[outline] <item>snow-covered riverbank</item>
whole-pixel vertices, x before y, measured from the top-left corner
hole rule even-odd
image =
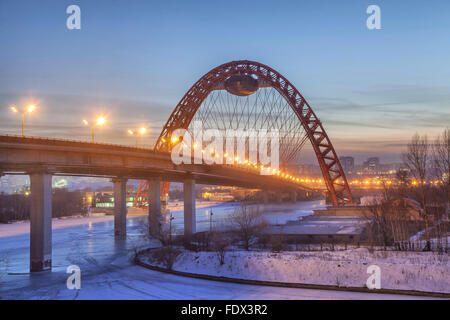
[[[177,258],[172,269],[179,271],[216,276],[251,280],[340,286],[353,287],[365,287],[368,278],[367,267],[371,265],[378,265],[381,270],[381,288],[388,289],[412,290],[450,293],[450,264],[448,255],[439,255],[435,253],[419,252],[376,251],[371,253],[365,248],[335,252],[285,252],[281,253],[233,251],[226,254],[225,264],[221,266],[216,252],[193,252],[183,251]],[[152,265],[159,265],[150,256],[142,256],[141,260]]]

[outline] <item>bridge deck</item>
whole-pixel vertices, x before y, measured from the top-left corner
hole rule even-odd
[[[47,171],[55,175],[94,176],[110,178],[119,177],[134,179],[146,179],[154,177],[159,177],[166,181],[181,182],[188,178],[193,179],[198,183],[216,185],[226,185],[253,188],[270,189],[293,189],[312,190],[302,184],[275,176],[261,175],[258,171],[226,165],[185,164],[176,165],[172,162],[170,154],[163,152],[155,152],[151,150],[118,145],[43,138],[9,136],[1,135],[0,140],[0,173],[7,174],[27,174],[38,171]]]

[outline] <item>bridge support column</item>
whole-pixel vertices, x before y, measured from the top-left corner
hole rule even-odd
[[[292,203],[296,203],[297,201],[297,192],[298,191],[294,190],[290,192],[290,199]]]
[[[264,190],[263,192],[262,190],[262,198],[263,204],[268,204],[269,202],[269,196],[268,191]]]
[[[46,172],[30,173],[31,204],[30,202],[30,272],[38,272],[40,271],[51,270],[52,264],[52,175]]]
[[[276,202],[278,203],[282,203],[283,198],[282,193],[281,191],[277,191],[275,192]]]
[[[116,178],[112,180],[114,187],[114,233],[115,237],[120,239],[126,237],[126,218],[127,214],[126,199],[127,192],[126,191],[127,179],[121,178]]]
[[[196,233],[196,207],[195,180],[191,179],[184,180],[184,235],[191,235]]]
[[[157,178],[153,178],[148,180],[149,189],[148,219],[149,229],[150,235],[157,231],[159,227],[160,220],[161,214],[161,179]]]

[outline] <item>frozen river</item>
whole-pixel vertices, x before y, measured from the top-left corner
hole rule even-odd
[[[131,261],[134,249],[142,244],[139,236],[140,218],[136,217],[127,219],[128,237],[124,240],[115,240],[113,234],[113,222],[110,216],[102,219],[93,218],[70,219],[54,221],[53,240],[53,271],[33,274],[28,273],[29,263],[29,234],[25,232],[27,224],[2,225],[0,229],[0,299],[226,299],[369,299],[410,298],[414,297],[313,290],[268,287],[225,283],[187,278],[152,271],[133,265]],[[280,223],[308,213],[315,207],[323,205],[318,201],[297,204],[296,208],[283,206],[271,209],[272,213],[267,215],[268,219]],[[69,290],[66,286],[66,268],[70,265],[78,265],[81,270],[81,290]],[[225,204],[212,208],[214,217],[218,221],[235,208],[232,204]],[[199,229],[209,228],[209,217],[207,212],[210,208],[197,209],[197,218]],[[174,222],[178,227],[182,226],[182,212],[174,212]],[[8,228],[13,228],[8,233]]]

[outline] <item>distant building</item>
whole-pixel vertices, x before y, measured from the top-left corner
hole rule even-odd
[[[377,157],[370,157],[363,163],[363,167],[365,171],[373,173],[377,172],[379,168],[380,162],[379,158]]]
[[[301,165],[289,166],[287,169],[289,173],[297,176],[304,177],[312,177],[310,178],[317,177],[321,177],[322,175],[320,168],[318,165],[308,164],[305,164]]]
[[[340,157],[340,161],[343,169],[345,173],[353,173],[355,166],[355,162],[354,157],[348,156],[343,156],[345,157]]]
[[[89,191],[84,193],[84,197],[83,198],[86,205],[93,208],[114,208],[114,192],[110,191]],[[127,207],[133,206],[135,198],[135,192],[127,190],[127,194],[126,199]]]

